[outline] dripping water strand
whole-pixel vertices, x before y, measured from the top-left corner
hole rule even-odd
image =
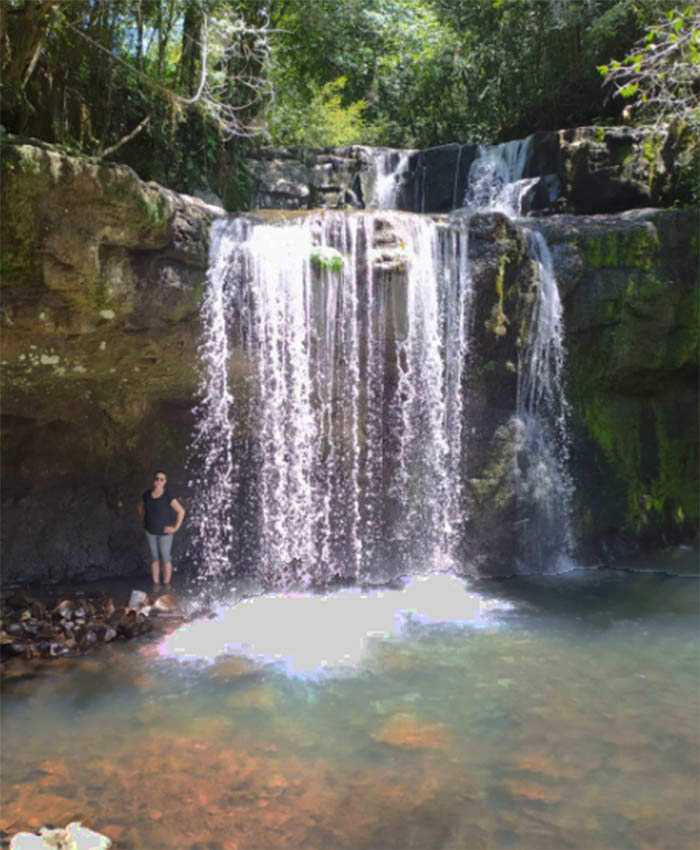
[[[573,535],[571,527],[571,505],[574,485],[568,469],[570,436],[568,430],[569,409],[564,386],[564,371],[565,357],[563,311],[550,252],[545,239],[540,232],[526,230],[530,253],[536,265],[537,287],[525,346],[520,359],[518,371],[517,410],[524,425],[518,470],[519,501],[529,526],[523,538],[524,556],[529,564],[541,568],[566,566],[573,551]]]

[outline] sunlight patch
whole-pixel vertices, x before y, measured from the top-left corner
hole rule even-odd
[[[464,581],[448,574],[411,579],[403,589],[366,591],[356,588],[343,590],[324,596],[305,594],[279,594],[247,599],[232,607],[219,607],[214,618],[202,618],[183,626],[163,640],[158,649],[159,655],[182,660],[212,662],[225,655],[240,653],[260,661],[280,663],[292,675],[358,667],[376,643],[400,638],[411,624],[419,623],[425,625],[443,623],[483,625],[491,611],[506,607],[502,601],[485,599],[467,592]]]

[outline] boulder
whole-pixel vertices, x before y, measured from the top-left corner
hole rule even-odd
[[[697,178],[698,144],[689,128],[677,125],[658,127],[584,127],[559,131],[558,173],[568,212],[579,214],[615,213],[648,206],[664,206],[690,199],[690,184]]]
[[[251,190],[249,209],[262,209],[364,208],[371,194],[374,178],[374,171],[370,149],[358,145],[346,148],[326,148],[318,150],[299,148],[264,148],[248,158],[247,169],[250,176]]]
[[[417,212],[446,212],[461,207],[465,196],[468,173],[476,153],[476,145],[455,143],[431,148],[414,154],[409,161],[412,190],[406,199],[410,204],[399,208]]]

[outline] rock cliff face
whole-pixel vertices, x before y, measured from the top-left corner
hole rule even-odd
[[[134,533],[135,500],[149,482],[152,464],[180,471],[171,483],[176,491],[184,486],[183,455],[198,380],[194,366],[198,336],[197,315],[206,271],[209,223],[220,210],[141,182],[129,168],[115,165],[98,165],[27,145],[3,146],[2,236],[3,526],[5,577],[31,577],[127,571],[142,563],[141,546]]]
[[[128,168],[75,159],[29,145],[5,144],[2,165],[2,422],[3,574],[6,580],[117,574],[145,568],[145,558],[134,505],[157,467],[171,472],[170,488],[186,505],[191,494],[184,466],[198,384],[199,308],[205,281],[210,222],[224,211],[140,181]],[[698,248],[696,212],[641,209],[617,215],[553,215],[532,220],[549,241],[566,310],[569,386],[575,436],[573,463],[577,484],[575,526],[586,559],[691,536],[697,531]],[[484,572],[510,572],[515,521],[513,412],[517,390],[514,371],[524,306],[532,296],[533,268],[521,227],[498,213],[470,220],[470,254],[476,294],[471,410],[478,425],[468,473],[473,562]],[[642,140],[622,157],[615,132],[573,131],[564,149],[562,132],[538,140],[532,166],[542,175],[551,173],[553,155],[566,206],[590,213],[585,184],[623,184],[629,206],[663,201],[673,189],[673,172],[660,168],[666,146],[655,148],[653,169]],[[375,174],[368,149],[309,153],[304,163],[272,152],[253,166],[258,201],[280,208],[364,205],[374,190]],[[412,155],[413,175],[399,192],[407,207],[415,203],[419,159],[437,169],[417,203],[426,208],[442,206],[448,185],[469,165],[468,145]],[[185,552],[186,534],[176,540],[176,559]],[[440,162],[452,162],[440,179]]]
[[[635,210],[615,216],[557,216],[537,222],[550,243],[565,306],[569,360],[569,394],[574,410],[574,466],[578,497],[576,515],[579,538],[597,555],[608,544],[622,549],[644,542],[651,544],[678,541],[698,532],[698,357],[699,332],[698,211]]]

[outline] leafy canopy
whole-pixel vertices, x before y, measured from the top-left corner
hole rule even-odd
[[[640,118],[657,121],[681,120],[697,127],[700,122],[700,10],[696,7],[688,7],[682,10],[672,9],[657,23],[647,28],[645,35],[635,45],[634,49],[621,61],[615,60],[600,66],[599,70],[613,87],[615,94],[630,101],[624,111],[629,118],[636,113]]]
[[[624,102],[631,117],[693,116],[697,113],[698,12],[677,7],[673,0],[70,0],[0,0],[0,69],[2,73],[2,123],[9,131],[60,144],[72,151],[129,162],[141,175],[189,192],[208,185],[235,206],[245,191],[244,159],[249,146],[266,142],[318,146],[358,143],[419,148],[456,141],[492,142],[523,136],[536,130],[618,120]],[[598,67],[606,74],[607,86],[624,98],[606,98]]]

